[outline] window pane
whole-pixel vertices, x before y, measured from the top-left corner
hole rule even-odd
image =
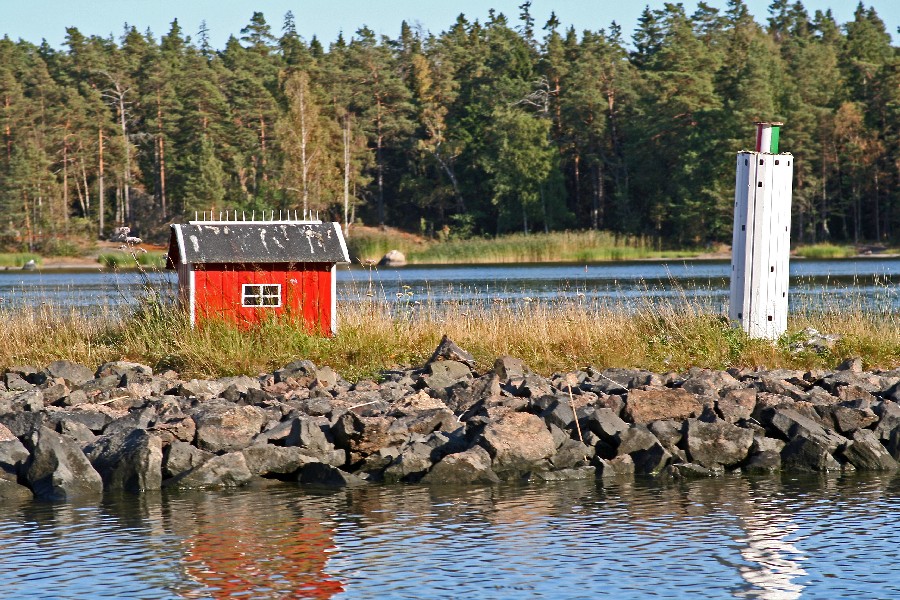
[[[254,306],[258,304],[258,286],[247,284],[242,285],[242,306]]]
[[[281,306],[281,285],[275,284],[243,284],[242,289],[242,305],[248,307],[257,307],[261,306],[272,307],[277,307]]]
[[[246,306],[281,306],[281,286],[276,284],[264,284],[246,283],[242,285],[241,301],[241,305]]]

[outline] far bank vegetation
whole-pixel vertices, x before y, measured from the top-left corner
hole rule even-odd
[[[876,10],[859,5],[848,23],[837,23],[830,11],[809,12],[800,1],[774,0],[765,15],[751,15],[744,0],[732,0],[721,10],[702,3],[692,14],[675,2],[644,10],[634,32],[616,26],[582,32],[565,24],[566,13],[538,22],[527,1],[511,16],[492,11],[484,22],[461,15],[441,31],[424,31],[398,21],[396,38],[380,36],[365,26],[331,40],[301,38],[291,12],[274,24],[259,11],[220,48],[212,48],[207,28],[186,32],[175,19],[166,32],[149,32],[140,24],[127,25],[116,37],[89,36],[69,27],[60,48],[34,40],[0,39],[0,250],[51,256],[75,256],[122,224],[148,242],[165,241],[168,223],[206,214],[276,215],[296,211],[350,224],[395,228],[448,244],[409,252],[414,261],[431,262],[472,261],[487,254],[494,260],[593,260],[640,257],[669,249],[704,249],[731,241],[735,151],[753,147],[754,120],[785,121],[781,147],[796,156],[791,239],[796,243],[858,246],[864,242],[896,247],[900,238],[900,110],[900,55]],[[481,238],[519,232],[502,250],[480,245]],[[548,251],[529,243],[526,233],[553,233]]]

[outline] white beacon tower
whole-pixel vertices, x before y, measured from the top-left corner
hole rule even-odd
[[[757,126],[756,151],[742,151],[737,154],[729,316],[733,323],[739,323],[750,337],[775,340],[786,331],[787,321],[793,156],[789,153],[779,153],[778,148],[781,123],[758,122]]]

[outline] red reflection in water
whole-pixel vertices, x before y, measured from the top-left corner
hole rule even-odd
[[[301,519],[288,525],[281,522],[277,530],[267,530],[263,521],[250,518],[227,523],[217,522],[198,523],[197,532],[185,539],[185,573],[191,579],[204,587],[182,593],[185,598],[205,597],[220,598],[264,598],[269,597],[326,599],[344,590],[342,582],[324,572],[328,551],[334,547],[332,531],[313,520]]]

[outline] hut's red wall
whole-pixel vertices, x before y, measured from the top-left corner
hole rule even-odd
[[[310,332],[331,334],[332,306],[331,265],[326,263],[280,264],[248,264],[234,263],[230,264],[199,264],[195,266],[195,313],[198,321],[210,318],[221,318],[244,323],[257,323],[272,315],[292,315],[302,320]],[[242,288],[243,284],[281,284],[281,307],[242,307]]]

